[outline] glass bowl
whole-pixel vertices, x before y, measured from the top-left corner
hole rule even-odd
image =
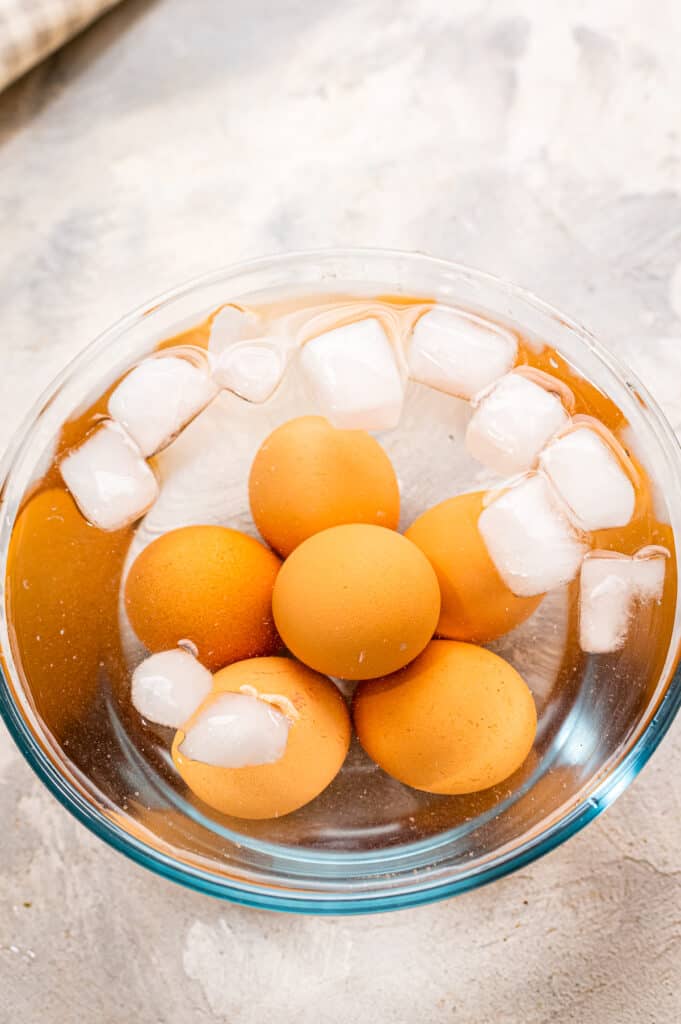
[[[493,646],[525,672],[540,708],[540,726],[534,751],[522,769],[502,786],[468,797],[435,797],[414,792],[387,778],[354,746],[341,776],[309,807],[274,822],[249,823],[219,818],[178,790],[162,767],[153,771],[114,707],[103,732],[92,735],[93,758],[77,757],[74,745],[40,716],[13,649],[3,586],[0,638],[2,661],[0,712],[23,755],[55,797],[102,840],[153,871],[195,889],[240,903],[270,909],[333,914],[387,910],[427,903],[494,880],[540,856],[576,832],[612,802],[642,768],[668,728],[681,701],[681,680],[676,672],[681,626],[678,601],[669,633],[646,658],[635,643],[618,656],[565,658],[565,635],[575,606],[568,589],[549,598],[529,621]],[[28,487],[43,474],[61,424],[103,391],[124,369],[169,336],[191,327],[224,302],[309,292],[422,295],[494,318],[554,347],[581,373],[617,403],[627,420],[634,449],[656,485],[658,516],[670,524],[675,539],[681,530],[681,458],[674,434],[646,390],[587,331],[524,291],[470,268],[420,255],[376,250],[334,250],[275,256],[221,270],[162,295],[106,331],[60,374],[26,419],[3,461],[0,528],[1,580],[6,580],[8,547],[13,524]],[[394,435],[380,438],[397,464],[408,520],[429,503],[472,485],[471,468],[453,452],[466,417],[455,400],[412,384],[402,423]],[[289,389],[262,421],[255,412],[243,413],[234,437],[259,438],[278,421],[306,410],[304,397]]]

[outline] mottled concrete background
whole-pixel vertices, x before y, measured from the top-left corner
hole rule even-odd
[[[240,258],[280,249],[348,243],[417,249],[474,263],[529,287],[589,324],[635,366],[681,430],[681,7],[676,0],[574,0],[569,5],[532,0],[248,0],[128,0],[86,34],[0,97],[0,444],[5,444],[19,417],[64,362],[121,312],[190,275]],[[603,818],[550,856],[497,885],[438,906],[365,920],[293,919],[233,908],[175,888],[104,848],[43,792],[4,734],[0,738],[0,1019],[31,1024],[238,1022],[537,1024],[672,1024],[680,1019],[681,733],[677,725],[638,781]]]

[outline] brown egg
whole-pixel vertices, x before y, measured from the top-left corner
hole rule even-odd
[[[22,509],[13,530],[9,548],[6,586],[8,612],[12,625],[12,647],[25,675],[39,714],[53,733],[59,737],[74,723],[85,718],[95,700],[103,672],[115,683],[119,660],[118,599],[121,573],[130,538],[130,530],[104,533],[85,521],[69,493],[57,487],[35,494]]]
[[[276,625],[284,642],[301,661],[320,672],[347,679],[367,679],[387,674],[405,665],[421,652],[432,636],[439,617],[440,597],[436,575],[428,561],[415,545],[399,534],[379,526],[355,524],[335,527],[314,535],[300,545],[282,566],[273,594],[273,608]]]
[[[197,647],[200,661],[212,670],[243,658],[274,653],[279,646],[271,610],[272,589],[280,566],[279,559],[258,541],[237,531],[217,526],[191,526],[172,531],[158,538],[142,551],[131,567],[125,587],[126,609],[134,630],[142,642],[153,652],[170,649],[183,640],[189,640]]]
[[[518,769],[531,750],[536,730],[536,711],[532,694],[522,677],[503,659],[481,647],[456,641],[434,640],[412,664],[389,677],[364,683],[356,690],[353,715],[358,737],[369,756],[386,772],[409,786],[428,792],[453,795],[476,792],[500,783]]]
[[[458,495],[425,511],[406,531],[405,535],[427,556],[437,575],[442,597],[441,613],[436,633],[446,638],[482,642],[497,638],[526,620],[540,604],[542,596],[527,598],[516,597],[503,583],[491,559],[476,524],[483,507],[484,491]]]
[[[261,534],[276,551],[286,556],[308,537],[329,527],[350,523],[368,523],[396,529],[399,521],[400,500],[397,480],[390,460],[378,442],[365,431],[335,429],[326,419],[316,416],[305,416],[288,421],[273,432],[261,446],[253,462],[249,482],[249,493],[252,516]]]
[[[175,737],[172,747],[172,756],[177,770],[191,791],[205,803],[224,814],[249,819],[273,818],[290,813],[311,801],[325,789],[340,770],[349,748],[351,727],[348,711],[340,693],[328,679],[288,658],[271,657],[251,659],[230,665],[215,675],[211,694]],[[225,694],[258,701],[264,714],[274,712],[281,730],[281,719],[285,717],[283,751],[274,750],[281,755],[269,763],[245,764],[240,767],[221,767],[188,758],[182,751],[183,743],[192,736],[192,732]],[[253,737],[253,718],[244,717],[244,733],[251,728],[239,749],[232,752],[232,759],[249,760],[248,753],[267,746],[268,738]],[[238,722],[229,723],[235,749],[239,742]],[[256,761],[267,755],[261,753],[251,758]],[[252,707],[245,712],[251,716]]]

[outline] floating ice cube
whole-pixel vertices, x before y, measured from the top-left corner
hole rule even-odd
[[[281,347],[274,342],[268,342],[265,338],[226,348],[213,364],[213,378],[219,387],[228,390],[252,403],[262,403],[268,400],[281,382],[284,372],[286,359]]]
[[[561,401],[556,395],[522,374],[514,372],[507,375],[483,398],[470,421],[466,435],[466,446],[472,456],[499,474],[511,475],[533,468],[540,451],[550,439],[568,424],[569,416]]]
[[[219,356],[228,348],[241,341],[257,337],[262,331],[260,319],[255,313],[242,309],[234,305],[226,305],[213,318],[209,337],[208,348],[211,355]]]
[[[199,714],[180,745],[180,752],[189,759],[222,768],[239,768],[274,763],[283,756],[286,748],[290,723],[285,715],[270,704],[260,698],[241,693],[228,692],[216,696]]]
[[[586,546],[575,532],[558,505],[545,478],[538,474],[532,474],[510,488],[495,499],[482,512],[478,521],[479,530],[500,576],[512,592],[518,596],[527,597],[544,593],[573,579],[577,574]]]
[[[145,456],[151,455],[167,445],[214,397],[216,389],[210,378],[207,368],[193,363],[188,359],[171,356],[160,356],[147,359],[130,371],[113,392],[109,400],[109,414],[127,430]]]
[[[394,428],[399,421],[403,399],[403,383],[392,347],[380,323],[374,318],[367,318],[331,330],[312,339],[304,344],[300,354],[302,368],[313,389],[321,411],[334,426],[344,429],[382,430]]]
[[[578,526],[589,531],[627,525],[633,515],[636,498],[634,488],[613,450],[595,431],[584,426],[568,433],[549,444],[540,455],[540,464],[558,493],[571,511]]]
[[[517,340],[511,332],[475,316],[441,306],[437,306],[418,320],[414,328],[408,354],[409,376],[414,380],[452,395],[469,400],[509,371],[513,366],[517,353]]]
[[[633,557],[607,552],[591,554],[584,559],[580,579],[580,646],[587,653],[613,653],[623,646],[636,604],[660,602],[663,592],[667,552],[662,549],[652,548],[643,550]]]
[[[113,421],[106,421],[95,429],[78,448],[69,453],[60,463],[61,476],[85,518],[102,530],[116,530],[128,525],[141,517],[153,504],[158,494],[158,486],[156,478],[137,448],[120,426]]]
[[[132,702],[137,711],[147,720],[165,726],[178,728],[194,713],[210,692],[212,683],[212,674],[191,654],[179,648],[154,654],[147,658],[134,670],[132,678]]]
[[[589,653],[603,653],[614,652],[623,645],[628,627],[633,601],[633,595],[628,575],[626,563],[619,559],[588,559],[584,560],[580,581],[580,624],[579,635],[581,649]]]

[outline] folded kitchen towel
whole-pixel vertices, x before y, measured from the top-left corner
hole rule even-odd
[[[60,46],[106,10],[114,6],[119,0],[0,0],[0,90]]]

